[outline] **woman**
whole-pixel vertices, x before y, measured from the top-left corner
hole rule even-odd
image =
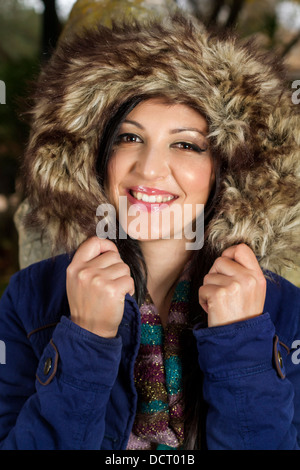
[[[102,28],[61,44],[40,78],[33,111],[32,132],[24,163],[24,175],[32,209],[28,223],[38,224],[51,235],[53,246],[64,245],[66,254],[33,265],[15,275],[1,301],[1,339],[5,342],[7,361],[1,369],[1,435],[2,449],[160,449],[165,447],[194,449],[297,449],[300,421],[299,377],[295,347],[299,332],[299,289],[274,273],[284,264],[288,248],[297,252],[297,239],[292,236],[299,223],[299,201],[298,188],[299,116],[269,58],[260,56],[252,44],[240,45],[235,39],[210,36],[200,25],[178,14],[164,21]],[[204,237],[199,247],[190,236],[204,218]],[[101,214],[111,239],[94,235]],[[171,210],[179,218],[163,218]],[[97,211],[105,206],[107,214]]]

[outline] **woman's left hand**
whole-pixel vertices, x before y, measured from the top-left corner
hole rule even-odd
[[[209,272],[204,278],[203,286],[199,288],[199,302],[208,315],[208,327],[228,324],[260,315],[263,311],[266,294],[266,280],[253,252],[248,246],[242,243],[228,248],[222,253],[221,257],[217,258]]]

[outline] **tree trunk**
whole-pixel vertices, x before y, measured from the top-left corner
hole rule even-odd
[[[285,57],[290,51],[300,40],[300,30],[293,39],[284,46],[284,48],[282,52],[282,57]]]
[[[52,52],[55,48],[57,41],[61,31],[61,25],[57,14],[56,7],[56,0],[43,0],[44,8],[43,18],[42,33],[42,57],[43,61],[47,60],[51,57]]]
[[[223,6],[224,6],[225,0],[215,0],[214,3],[211,14],[208,19],[207,22],[208,26],[213,26],[216,24],[219,13]]]
[[[230,28],[234,27],[239,15],[239,14],[243,7],[245,2],[245,0],[233,0],[233,3],[231,8],[230,13],[225,26],[226,28]]]

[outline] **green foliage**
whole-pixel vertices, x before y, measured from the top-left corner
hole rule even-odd
[[[35,56],[39,54],[39,49],[40,43],[39,39],[41,32],[41,25],[40,16],[32,9],[26,9],[20,0],[1,0],[0,5],[0,61],[17,60],[21,58]]]
[[[40,16],[32,9],[25,9],[20,0],[1,0],[0,5],[0,80],[4,80],[6,87],[6,104],[0,105],[0,193],[14,193],[14,181],[16,174],[18,160],[23,151],[24,146],[28,133],[28,126],[20,118],[20,112],[26,108],[23,102],[28,94],[28,82],[38,74],[39,66],[40,26]]]
[[[20,102],[24,100],[28,93],[30,81],[39,73],[39,65],[36,57],[30,58],[20,58],[14,61],[6,61],[0,64],[0,78],[6,83],[6,105],[0,105],[0,142],[18,142],[23,141],[27,132],[27,128],[24,123],[19,120],[19,110],[21,110],[23,106]]]
[[[26,109],[25,98],[28,94],[28,84],[37,75],[39,70],[41,25],[41,16],[31,9],[25,9],[20,0],[0,0],[0,79],[6,84],[6,104],[0,104],[0,194],[10,196],[16,192],[16,183],[19,167],[30,128],[20,117],[21,112]],[[11,205],[8,211],[0,213],[0,296],[9,280],[9,276],[18,269],[18,239],[13,220],[13,209]]]
[[[40,42],[40,16],[32,9],[25,9],[20,0],[1,0],[0,5],[0,80],[4,80],[6,87],[6,104],[0,106],[0,174],[3,174],[3,159],[7,160],[9,158],[15,159],[22,152],[23,144],[27,137],[28,129],[26,125],[21,121],[19,115],[21,107],[19,102],[26,96],[28,83],[38,72],[38,65]],[[3,192],[2,186],[0,192]]]

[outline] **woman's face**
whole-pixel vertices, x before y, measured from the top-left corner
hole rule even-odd
[[[208,199],[215,178],[212,158],[206,136],[208,130],[205,118],[189,106],[181,104],[166,104],[162,99],[150,99],[137,105],[127,116],[120,128],[108,165],[107,191],[110,202],[115,206],[118,218],[125,232],[133,238],[143,240],[166,238],[177,238],[184,237],[184,227],[197,217],[202,210]]]

